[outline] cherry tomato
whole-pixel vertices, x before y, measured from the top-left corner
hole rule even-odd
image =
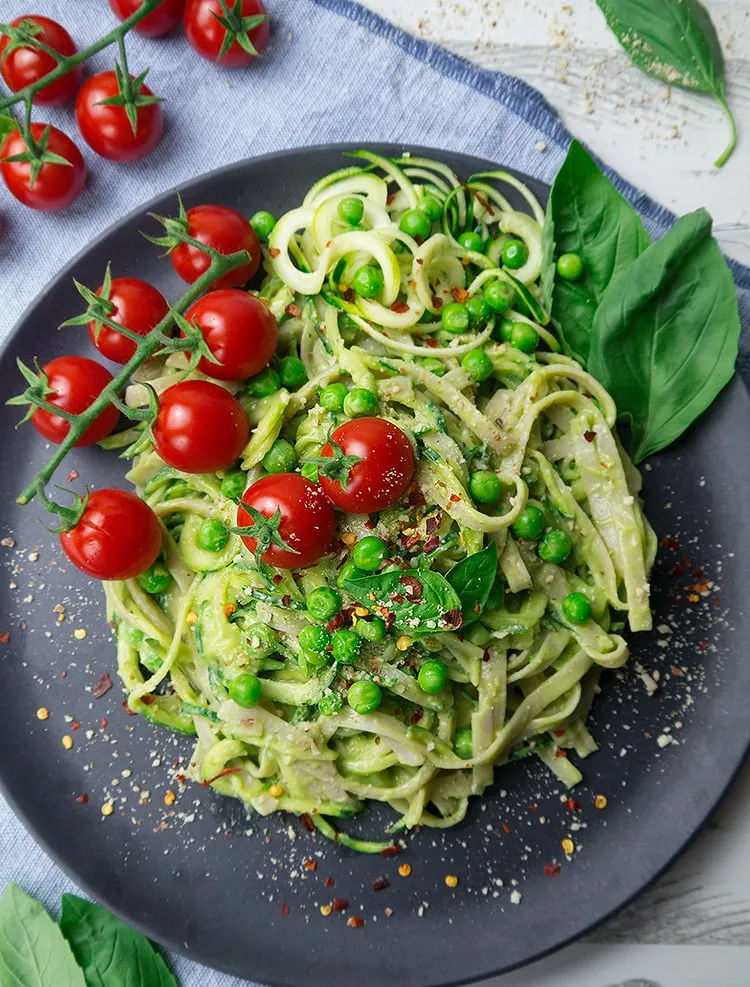
[[[405,433],[392,423],[378,417],[362,417],[348,422],[336,429],[330,436],[346,456],[357,456],[361,461],[353,465],[344,485],[340,480],[324,476],[325,466],[320,471],[320,486],[337,508],[355,513],[369,513],[386,509],[395,505],[407,489],[414,475],[415,461],[412,445]],[[320,454],[324,457],[334,457],[332,446],[327,442]]]
[[[163,113],[159,103],[138,106],[136,132],[134,133],[124,107],[120,105],[102,105],[104,101],[121,94],[115,71],[104,71],[87,79],[79,90],[75,106],[76,119],[83,138],[96,153],[105,158],[119,162],[128,162],[141,159],[154,149],[163,132]],[[143,83],[137,96],[154,96],[150,88]]]
[[[74,202],[84,187],[86,176],[86,167],[80,151],[69,137],[55,127],[49,127],[47,151],[64,157],[71,165],[44,162],[39,170],[35,180],[31,185],[31,164],[27,162],[12,162],[3,159],[25,153],[29,148],[19,131],[11,131],[0,146],[0,172],[9,191],[25,205],[38,210],[54,212],[65,208]],[[31,123],[31,135],[36,143],[42,138],[46,128],[42,123]]]
[[[168,465],[187,473],[208,473],[229,468],[240,455],[249,438],[249,424],[241,404],[224,388],[209,381],[189,380],[174,385],[163,392],[160,398],[158,415],[153,430],[156,451]]]
[[[229,47],[224,55],[220,57],[220,51],[226,35],[226,29],[217,18],[224,16],[219,0],[188,0],[184,22],[187,39],[193,48],[203,57],[227,67],[238,67],[248,65],[256,56],[245,50],[235,39]],[[263,0],[229,0],[227,6],[232,10],[241,14],[243,18],[266,16],[265,20],[246,33],[257,54],[263,49],[269,40],[270,26]]]
[[[184,316],[188,321],[199,326],[209,349],[221,363],[214,363],[204,357],[198,364],[198,370],[206,375],[220,380],[239,381],[254,376],[268,364],[275,350],[278,336],[276,320],[266,305],[257,297],[238,289],[220,289],[207,294],[194,303]]]
[[[36,82],[55,68],[57,61],[47,52],[30,47],[18,47],[5,56],[6,49],[11,43],[7,35],[1,35],[0,40],[0,71],[6,83],[12,91],[16,92]],[[42,29],[35,36],[35,40],[44,44],[65,56],[71,56],[77,52],[77,47],[67,30],[54,20],[41,15],[27,15],[10,21],[10,27],[18,27],[25,22]],[[78,65],[56,80],[43,87],[33,98],[34,104],[47,105],[61,105],[73,97],[80,83],[82,75],[82,65]]]
[[[85,411],[113,379],[111,374],[100,364],[88,358],[79,356],[65,356],[52,360],[42,368],[48,379],[48,386],[51,392],[45,399],[51,404],[71,414],[79,414]],[[31,421],[39,432],[47,439],[58,444],[64,440],[68,433],[70,425],[63,417],[38,407],[31,416]],[[92,445],[111,433],[117,424],[120,412],[110,404],[94,421],[74,445],[79,446]]]
[[[155,38],[163,36],[172,31],[181,20],[186,0],[162,0],[152,12],[136,24],[134,31],[144,36]],[[110,6],[117,17],[122,21],[126,20],[142,6],[143,0],[109,0]]]
[[[119,489],[102,489],[91,493],[78,523],[71,530],[60,533],[61,546],[71,562],[89,576],[103,580],[121,580],[131,578],[144,571],[155,562],[162,548],[162,530],[159,522],[151,507],[133,493]]]
[[[256,526],[245,506],[250,506],[270,519],[279,510],[280,516],[278,532],[282,539],[293,551],[271,544],[262,556],[263,561],[280,568],[293,569],[308,567],[328,552],[335,534],[335,513],[331,504],[317,485],[296,473],[278,473],[261,478],[245,491],[238,509],[237,527]],[[257,540],[246,534],[241,540],[252,553],[257,549]]]
[[[112,279],[109,299],[114,307],[109,316],[114,321],[141,336],[147,335],[168,313],[169,305],[161,293],[151,284],[135,278],[126,277]],[[91,340],[102,355],[114,362],[125,364],[136,352],[136,343],[105,324],[100,326],[97,336],[95,322],[91,321],[87,327]],[[96,293],[101,294],[101,286]]]
[[[257,235],[245,216],[228,206],[200,205],[187,210],[187,234],[222,254],[229,254],[243,250],[249,251],[250,262],[235,269],[213,283],[212,288],[229,288],[242,286],[257,273],[261,257],[260,245]],[[181,243],[171,251],[170,255],[175,271],[186,282],[192,284],[207,270],[211,259],[202,251],[188,243]]]

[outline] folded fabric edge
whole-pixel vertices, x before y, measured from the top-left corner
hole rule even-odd
[[[311,0],[315,4],[358,24],[402,49],[406,54],[435,69],[447,77],[501,103],[562,148],[566,148],[573,137],[541,92],[522,80],[498,70],[484,69],[439,45],[413,36],[374,12],[351,0]],[[605,172],[619,190],[647,222],[671,226],[677,217],[670,210],[657,203],[595,155],[594,156]],[[750,268],[732,259],[726,258],[738,286],[750,292]]]

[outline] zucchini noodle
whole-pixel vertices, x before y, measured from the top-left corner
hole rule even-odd
[[[209,551],[199,535],[206,520],[233,526],[238,502],[223,493],[222,475],[191,475],[166,467],[140,430],[129,429],[111,448],[140,439],[129,477],[165,527],[159,588],[140,578],[105,585],[109,617],[117,626],[118,666],[131,709],[162,725],[196,737],[191,777],[265,816],[280,810],[309,816],[319,832],[346,847],[375,854],[390,844],[337,832],[330,819],[353,817],[372,799],[391,805],[398,818],[392,830],[457,825],[505,763],[536,756],[567,786],[582,779],[567,751],[583,758],[598,749],[585,724],[601,670],[625,664],[629,650],[621,631],[651,628],[648,578],[656,543],[639,501],[640,479],[614,434],[616,410],[610,395],[578,364],[562,355],[540,299],[542,207],[518,178],[499,170],[462,180],[441,162],[407,157],[392,161],[362,150],[360,162],[315,182],[303,202],[276,221],[264,251],[265,278],[258,292],[278,320],[280,344],[272,368],[287,356],[299,357],[308,377],[300,386],[259,397],[252,386],[226,385],[240,400],[254,429],[240,461],[246,487],[264,475],[263,460],[279,438],[295,451],[297,467],[314,480],[317,460],[332,430],[349,419],[320,395],[331,384],[368,389],[381,417],[399,426],[415,446],[415,479],[399,505],[371,516],[336,514],[341,540],[334,551],[303,571],[260,566],[235,533]],[[390,611],[403,597],[355,599],[340,576],[355,540],[370,534],[385,541],[389,560],[421,587],[432,576],[464,609],[444,604],[439,621],[415,611],[406,623]],[[323,586],[336,591],[341,608],[327,630],[381,618],[384,635],[364,635],[354,663],[342,665],[303,650],[299,634],[316,621],[306,607],[310,594]],[[378,709],[364,714],[347,705],[347,689],[359,679],[377,683],[383,697]],[[489,564],[489,580],[467,612],[456,574],[472,560],[477,572]],[[244,672],[260,678],[260,697],[248,708],[232,700],[231,682]],[[157,394],[183,376],[174,363],[154,362],[147,381]],[[447,678],[437,690],[422,688],[421,668],[439,660]],[[351,285],[363,264],[375,273],[375,293],[363,298]],[[415,237],[406,220],[415,210],[428,218],[429,234]],[[138,382],[126,394],[129,405],[146,405],[149,392]],[[550,532],[567,547],[552,561],[542,547]],[[473,313],[467,325],[450,326],[445,306]],[[361,221],[344,220],[340,204],[361,202]],[[518,240],[516,268],[502,266],[504,246]],[[528,535],[521,525],[531,513],[543,517],[544,528]],[[482,497],[475,477],[489,477],[496,496]],[[587,606],[581,618],[570,615],[571,593]],[[507,305],[491,304],[493,287],[509,295]]]

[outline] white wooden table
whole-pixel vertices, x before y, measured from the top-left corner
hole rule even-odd
[[[520,76],[543,92],[572,132],[656,200],[680,213],[704,205],[712,212],[724,251],[750,265],[750,0],[705,0],[724,44],[730,97],[738,123],[739,141],[735,155],[720,172],[711,165],[727,141],[727,129],[720,110],[710,100],[670,89],[645,77],[629,65],[592,0],[363,0],[365,5],[422,38],[436,42],[484,66]],[[492,987],[644,987],[647,980],[664,987],[750,986],[750,768],[748,764],[718,814],[687,853],[650,891],[584,941],[526,969],[492,981]]]

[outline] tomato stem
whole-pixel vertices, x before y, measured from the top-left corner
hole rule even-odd
[[[143,0],[142,5],[128,18],[106,35],[88,47],[68,56],[62,56],[57,52],[37,42],[37,47],[41,47],[57,60],[56,67],[33,83],[0,100],[0,112],[22,101],[30,100],[44,87],[60,78],[78,65],[86,61],[93,55],[114,44],[119,44],[134,26],[156,8],[160,0]]]

